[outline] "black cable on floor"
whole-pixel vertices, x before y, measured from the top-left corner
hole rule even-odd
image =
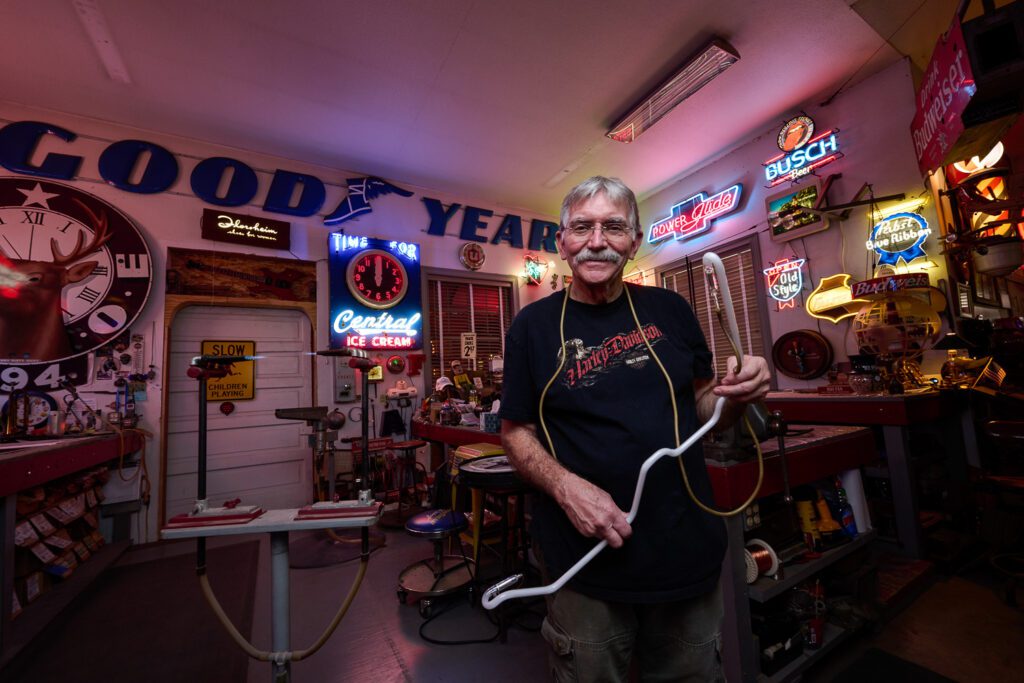
[[[491,643],[497,640],[501,634],[501,630],[500,625],[492,637],[484,639],[456,640],[441,640],[432,638],[425,635],[424,630],[427,625],[440,616],[453,610],[458,604],[453,602],[447,606],[444,610],[432,615],[423,622],[419,628],[419,635],[425,641],[432,644],[441,645],[456,645],[479,644]],[[489,613],[487,618],[491,619]]]

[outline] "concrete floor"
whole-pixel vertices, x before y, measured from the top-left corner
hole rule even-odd
[[[425,642],[417,632],[424,621],[414,602],[402,606],[396,596],[397,580],[402,568],[430,554],[430,543],[396,530],[387,530],[387,545],[374,552],[362,587],[348,615],[322,649],[307,660],[292,664],[292,680],[296,683],[327,683],[348,681],[413,682],[418,683],[480,681],[494,683],[548,680],[545,662],[545,644],[538,632],[514,626],[508,630],[507,642],[443,646]],[[996,584],[985,585],[985,569],[968,578],[939,576],[907,609],[875,631],[853,639],[804,675],[805,682],[826,682],[868,647],[878,647],[963,683],[1011,680],[1024,668],[1024,610],[1006,606]],[[348,589],[357,567],[355,561],[325,568],[292,570],[292,648],[309,647],[332,617]],[[468,600],[461,596],[451,600],[452,608],[427,625],[427,634],[436,639],[453,640],[490,638],[497,630],[481,607],[470,607]],[[253,632],[256,646],[270,649],[269,553],[264,539],[261,554]],[[263,683],[270,680],[270,664],[252,661],[249,667],[248,683]],[[537,605],[519,620],[525,627],[538,628],[543,605]]]
[[[517,683],[546,680],[545,647],[539,633],[513,626],[508,630],[507,641],[468,645],[437,645],[425,642],[418,633],[423,620],[414,601],[402,606],[397,599],[397,579],[403,568],[431,554],[431,542],[409,536],[402,531],[387,529],[387,545],[373,552],[364,582],[347,615],[322,649],[308,659],[292,664],[293,683],[329,683],[351,681],[438,683],[482,681],[489,683]],[[313,643],[333,617],[347,592],[358,567],[358,560],[339,565],[291,571],[291,647],[304,649]],[[429,622],[426,635],[436,640],[467,640],[491,638],[498,630],[481,607],[471,607],[467,597],[460,595],[435,602],[434,608],[453,607]],[[252,640],[258,647],[270,649],[269,551],[262,540]],[[247,680],[251,683],[268,683],[271,679],[270,663],[251,661]],[[539,628],[541,614],[525,614],[518,621],[527,627]]]
[[[294,683],[339,683],[351,681],[419,683],[480,681],[490,683],[547,681],[546,647],[538,631],[543,603],[534,605],[515,620],[522,625],[509,628],[506,642],[466,645],[435,645],[422,640],[418,631],[424,622],[415,603],[400,605],[396,593],[398,577],[404,567],[428,556],[432,545],[398,530],[386,530],[386,545],[372,553],[366,578],[345,619],[319,652],[291,666]],[[1024,609],[1006,606],[1001,589],[1003,585],[983,560],[955,576],[936,575],[930,585],[902,612],[872,632],[848,640],[803,676],[806,683],[827,682],[869,647],[877,647],[962,683],[1019,680],[1024,667]],[[329,623],[348,591],[359,562],[291,571],[291,648],[308,648]],[[481,607],[471,607],[467,598],[461,595],[450,600],[451,609],[427,624],[427,635],[438,640],[490,639],[498,630]],[[268,536],[261,537],[252,638],[257,649],[270,649],[270,561]],[[121,563],[143,562],[193,551],[191,542],[154,544],[125,554]],[[266,683],[271,680],[271,664],[250,660],[247,682]],[[225,545],[230,539],[215,539],[210,546]],[[302,536],[294,533],[292,543],[302,543]],[[100,641],[110,637],[97,633]]]

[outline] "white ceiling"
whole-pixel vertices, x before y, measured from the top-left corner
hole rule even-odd
[[[956,0],[383,0],[372,1],[300,0],[6,0],[0,6],[0,99],[77,114],[447,191],[509,207],[553,215],[570,184],[595,173],[622,176],[642,197],[779,122],[806,102],[820,102],[837,89],[863,79],[906,54],[925,63],[938,34],[948,26]],[[713,35],[726,39],[740,52],[740,61],[630,145],[605,139],[607,127]],[[98,5],[132,82],[126,86],[109,78],[73,6],[75,1]]]

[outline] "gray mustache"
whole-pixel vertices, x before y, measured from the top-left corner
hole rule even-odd
[[[616,252],[612,250],[593,251],[586,247],[575,256],[575,262],[578,264],[589,261],[607,262],[611,262],[618,265],[622,260],[622,256]]]

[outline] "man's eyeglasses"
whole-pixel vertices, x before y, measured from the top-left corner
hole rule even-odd
[[[592,223],[580,222],[574,223],[566,228],[566,232],[573,237],[578,239],[589,238],[599,226],[606,239],[616,241],[621,241],[632,237],[634,232],[625,222],[615,221],[610,221],[606,223]]]

